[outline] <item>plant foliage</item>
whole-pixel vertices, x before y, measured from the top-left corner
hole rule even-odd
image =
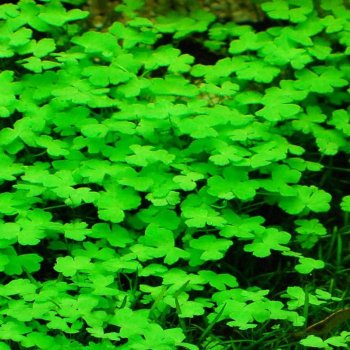
[[[350,151],[349,95],[350,11],[343,1],[265,0],[259,5],[265,14],[266,29],[254,24],[222,23],[210,12],[197,10],[189,14],[172,13],[150,19],[138,15],[144,1],[124,1],[116,7],[117,20],[110,26],[99,30],[89,27],[84,1],[48,1],[20,0],[17,4],[7,3],[0,5],[0,82],[2,89],[0,97],[0,269],[2,273],[0,325],[0,349],[163,349],[292,349],[294,340],[289,335],[307,324],[308,315],[316,320],[323,313],[343,307],[349,300],[345,266],[350,254],[348,242],[350,201],[348,173],[348,158]],[[326,339],[310,334],[296,346],[330,349],[349,346],[348,331]],[[184,43],[198,40],[202,46],[202,52],[186,51]],[[215,58],[209,63],[202,57],[206,55]]]

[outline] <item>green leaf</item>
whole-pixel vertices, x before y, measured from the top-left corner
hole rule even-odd
[[[8,117],[14,112],[17,101],[16,96],[18,93],[20,87],[18,83],[13,82],[14,72],[12,71],[5,70],[0,73],[0,84],[2,87],[3,91],[0,95],[0,117],[3,118]]]
[[[22,174],[24,171],[24,167],[23,165],[18,163],[14,163],[13,160],[5,155],[0,156],[0,180],[4,180],[11,181],[16,180],[16,175]],[[0,130],[0,139],[2,134]]]
[[[5,19],[9,17],[13,17],[14,18],[18,16],[19,15],[18,6],[14,4],[2,4],[0,7],[0,17],[1,19]]]
[[[346,86],[348,84],[347,80],[343,79],[343,73],[335,67],[329,66],[331,67],[316,66],[318,67],[313,67],[313,71],[308,69],[304,69],[295,73],[295,74],[298,79],[295,83],[296,88],[304,90],[308,90],[312,92],[316,92],[322,94],[332,93],[334,90],[334,88]]]
[[[271,0],[273,1],[266,2],[261,5],[262,8],[267,14],[270,18],[275,19],[289,20],[294,23],[304,22],[313,10],[313,2],[310,0],[293,0],[292,2],[288,3],[283,0]]]
[[[247,51],[256,51],[260,49],[261,47],[265,46],[267,42],[268,42],[272,39],[270,37],[266,32],[262,32],[256,33],[252,31],[248,31],[241,33],[243,34],[239,36],[239,39],[231,41],[229,48],[229,53],[234,54],[238,54]]]
[[[70,223],[67,223],[63,225],[64,234],[66,238],[71,239],[77,241],[81,241],[85,240],[86,236],[89,235],[90,231],[87,227],[87,223],[78,221]]]
[[[343,197],[340,205],[341,209],[345,212],[350,212],[350,195],[348,195]]]
[[[185,175],[179,175],[174,177],[173,180],[175,183],[179,184],[180,188],[185,191],[190,191],[194,190],[197,186],[196,181],[200,180],[204,178],[204,175],[196,172],[187,172],[189,173],[185,173]]]
[[[254,59],[245,60],[241,65],[236,67],[235,69],[238,79],[245,80],[251,80],[255,81],[259,83],[271,83],[275,77],[279,76],[280,69],[264,62],[265,61]]]
[[[32,204],[38,200],[34,198],[26,198],[23,194],[18,192],[13,193],[7,192],[5,192],[0,194],[0,202],[1,204],[0,209],[0,213],[2,213],[6,215],[15,215],[20,213],[29,209]]]
[[[273,165],[271,173],[271,179],[263,179],[259,180],[259,183],[262,188],[271,192],[275,192],[279,193],[283,196],[289,196],[295,194],[295,189],[288,184],[293,183],[298,183],[301,176],[301,172],[291,168],[285,165]]]
[[[65,257],[58,257],[54,266],[54,270],[61,273],[65,276],[68,277],[73,276],[80,270],[91,270],[93,266],[93,265],[90,261],[91,259],[87,257],[82,256],[78,256],[73,258],[71,256],[67,256]]]
[[[285,139],[280,137],[276,135],[276,137],[270,141],[262,142],[256,146],[255,146],[250,149],[253,153],[253,154],[247,163],[249,165],[254,169],[262,167],[270,164],[279,160],[286,159],[288,150],[290,146]]]
[[[42,135],[36,138],[37,145],[41,147],[46,148],[49,155],[56,156],[68,155],[69,151],[67,150],[68,146],[69,145],[65,142],[57,139],[56,140],[51,137],[51,136],[46,135]]]
[[[12,33],[10,38],[9,45],[16,48],[22,46],[23,46],[29,43],[32,35],[32,30],[23,27]]]
[[[318,219],[312,219],[310,220],[295,220],[295,224],[299,226],[295,229],[299,234],[297,240],[301,245],[305,249],[310,249],[317,243],[321,236],[328,234],[326,228],[320,223]]]
[[[189,97],[193,97],[198,95],[198,89],[186,79],[184,77],[180,76],[171,75],[167,75],[164,79],[162,78],[156,78],[152,79],[151,84],[149,88],[150,92],[154,95],[171,95]]]
[[[321,108],[317,106],[310,105],[306,107],[306,113],[299,113],[298,118],[292,121],[292,125],[295,130],[301,131],[304,133],[311,133],[314,129],[315,125],[323,123],[327,118],[327,117],[324,113],[323,115]]]
[[[255,196],[256,190],[259,186],[257,181],[253,180],[250,180],[247,172],[232,166],[224,169],[223,172],[223,176],[214,176],[208,179],[208,193],[219,198],[230,200],[230,199],[237,198],[244,200],[252,200]]]
[[[109,85],[119,85],[120,83],[124,83],[128,81],[132,76],[132,74],[118,67],[108,66],[89,66],[84,68],[81,75],[89,77],[89,81],[96,87],[105,87]]]
[[[306,293],[304,289],[298,286],[289,286],[286,291],[287,292],[281,296],[285,298],[291,299],[287,301],[288,309],[293,310],[297,309],[304,306],[305,305],[306,297]],[[307,294],[308,302],[312,305],[320,305],[325,303],[326,298],[321,297],[320,290],[316,290],[316,295],[313,294],[309,292]]]
[[[138,219],[147,224],[153,223],[165,228],[167,228],[173,231],[178,228],[181,221],[174,210],[170,210],[168,209],[152,206],[147,209],[141,209],[137,214]]]
[[[181,249],[175,247],[174,235],[172,231],[161,227],[155,224],[151,224],[146,227],[145,235],[138,240],[141,245],[135,245],[130,249],[136,253],[140,261],[145,261],[150,259],[164,257],[164,262],[168,264],[172,264],[178,261],[182,257],[186,255]]]
[[[296,185],[292,187],[294,187],[298,195],[285,197],[279,200],[279,206],[288,213],[293,215],[298,214],[302,212],[306,209],[310,210],[314,212],[327,212],[330,207],[331,195],[323,190],[319,189],[314,186],[307,187],[307,186]]]
[[[83,203],[95,203],[99,197],[100,196],[98,192],[92,192],[90,188],[86,187],[79,187],[81,188],[74,189],[70,189],[69,192],[68,198],[65,199],[65,203],[69,206],[75,207],[79,206]]]
[[[55,338],[44,333],[40,332],[30,332],[32,333],[28,334],[22,343],[24,347],[36,347],[39,349],[46,349],[53,348],[55,345]]]
[[[342,133],[337,130],[328,130],[317,125],[313,126],[313,134],[316,139],[316,143],[319,149],[320,153],[330,156],[335,155],[344,147],[348,144],[345,138]]]
[[[255,238],[256,234],[260,234],[264,232],[266,228],[262,225],[265,220],[262,216],[253,216],[251,217],[243,215],[244,216],[239,216],[230,209],[223,209],[223,215],[227,222],[224,228],[221,229],[220,234],[222,236],[228,238],[236,237],[244,239],[250,239]]]
[[[0,350],[11,350],[11,348],[6,343],[2,342],[0,342]]]
[[[313,44],[312,46],[307,48],[307,51],[313,56],[320,60],[324,60],[328,58],[330,55],[332,51],[332,49],[329,41],[324,38],[317,37],[313,40]]]
[[[37,57],[41,58],[46,56],[50,53],[54,51],[56,49],[56,45],[54,40],[50,38],[45,38],[36,42],[35,47],[33,51],[34,56]]]
[[[295,268],[296,271],[302,274],[308,274],[314,270],[315,269],[321,269],[325,267],[325,263],[321,260],[319,260],[311,258],[304,257],[300,257],[299,260],[299,264],[296,265]]]
[[[200,254],[200,259],[205,261],[212,260],[220,260],[224,255],[228,249],[233,243],[232,241],[215,237],[214,235],[205,235],[197,239],[192,239],[189,243],[190,247],[204,252]]]
[[[179,14],[174,12],[169,14],[165,17],[158,17],[155,27],[159,32],[164,33],[174,33],[174,39],[179,39],[184,37],[192,33],[199,32],[204,32],[207,28],[210,23],[216,18],[212,13],[202,10],[192,11],[190,16],[179,16]]]
[[[20,226],[21,230],[18,234],[18,242],[22,245],[37,245],[41,240],[45,238],[47,234],[47,230],[51,228],[60,228],[60,223],[51,223],[52,214],[41,209],[32,209],[34,210],[29,210],[20,214],[16,221]]]
[[[126,49],[130,49],[138,46],[138,44],[147,45],[151,45],[155,43],[158,37],[154,30],[150,29],[146,26],[140,29],[138,28],[130,28],[130,21],[126,27],[123,23],[119,22],[114,22],[112,26],[109,28],[109,32],[115,35],[118,41],[122,42],[122,46]],[[152,25],[152,22],[149,21],[148,23]],[[131,23],[136,23],[134,22],[131,21]]]
[[[217,289],[218,290],[227,290],[227,287],[234,288],[234,287],[238,287],[238,283],[236,278],[233,276],[229,274],[217,274],[212,271],[206,270],[202,270],[197,274],[200,276],[213,287]]]
[[[152,51],[151,54],[146,57],[144,63],[145,69],[150,70],[154,70],[160,67],[164,67],[168,66],[169,72],[176,73],[183,73],[188,71],[191,67],[190,65],[193,63],[194,59],[193,57],[187,54],[181,56],[181,51],[169,45],[165,45],[158,48]]]
[[[321,348],[323,349],[328,348],[327,344],[322,340],[322,338],[312,335],[310,335],[306,338],[301,340],[300,343],[302,345],[309,347],[317,348]]]
[[[276,87],[272,87],[267,90],[264,97],[262,98],[261,103],[266,106],[256,112],[256,115],[264,117],[267,121],[278,121],[286,119],[289,119],[297,114],[301,111],[301,107],[297,104],[289,103],[302,97],[295,94],[291,94],[291,89],[280,89]]]
[[[244,148],[236,145],[230,145],[225,142],[219,143],[221,144],[217,144],[215,148],[211,154],[213,154],[208,159],[216,165],[222,166],[226,165],[239,163],[246,157],[251,155],[251,152]]]
[[[98,213],[98,217],[102,220],[109,221],[113,223],[118,223],[123,220],[125,215],[123,211],[137,208],[140,204],[141,201],[140,198],[135,191],[129,188],[124,189],[120,186],[114,183],[110,183],[105,185],[105,192],[100,192],[100,196],[97,202]]]
[[[332,15],[327,15],[329,16],[326,16],[321,19],[321,23],[326,27],[326,33],[335,33],[341,31],[347,23],[347,18],[346,20],[345,15],[342,19],[341,17],[336,18]]]
[[[42,257],[37,254],[23,254],[18,256],[18,260],[19,262],[22,266],[23,270],[29,273],[31,273],[39,271],[41,267],[40,263],[44,260]]]
[[[235,71],[237,65],[238,64],[228,57],[223,59],[218,60],[213,66],[209,65],[204,65],[200,64],[194,65],[191,71],[191,75],[195,77],[200,77],[204,76],[207,83],[211,83],[217,85],[223,78],[230,77],[231,73]],[[241,66],[244,64],[241,58],[242,63]]]
[[[342,347],[346,348],[349,346],[348,342],[349,342],[346,336],[334,336],[325,340],[325,343],[329,344],[336,347]]]
[[[157,162],[161,162],[167,165],[171,163],[175,159],[174,155],[169,153],[168,151],[163,149],[161,150],[154,150],[154,147],[150,146],[143,146],[135,144],[129,147],[133,151],[134,155],[126,157],[126,163],[139,166],[145,166]]]
[[[86,53],[93,54],[101,54],[104,58],[108,59],[112,59],[113,57],[117,57],[119,52],[120,52],[120,48],[115,37],[111,34],[107,33],[103,33],[92,31],[87,31],[82,36],[73,38],[72,42],[78,45],[83,47]]]
[[[40,13],[38,17],[46,23],[57,27],[61,27],[68,22],[83,19],[89,16],[89,11],[83,11],[78,9],[74,9],[67,12],[60,2],[55,1],[48,4],[44,6]]]
[[[330,122],[329,120],[327,124],[335,126],[336,129],[342,131],[346,136],[350,136],[350,119],[349,112],[348,110],[340,109],[341,110],[336,110],[332,112],[332,116]]]
[[[169,296],[164,297],[164,302],[172,307],[177,309],[178,315],[179,317],[184,318],[194,318],[192,317],[203,315],[205,311],[203,306],[200,302],[188,300],[190,296],[186,293],[181,293],[181,295],[177,297]]]
[[[188,206],[184,204],[182,207],[182,215],[186,218],[185,222],[188,227],[193,227],[202,228],[208,225],[220,227],[225,223],[225,219],[219,216],[219,213],[207,206],[195,207]]]
[[[113,315],[109,321],[109,323],[114,325],[120,327],[120,336],[124,338],[131,338],[137,335],[147,333],[147,328],[150,323],[148,316],[149,310],[144,309],[136,310],[132,310],[127,307],[115,310]]]
[[[302,69],[309,63],[313,61],[306,49],[298,48],[294,48],[291,44],[286,37],[283,37],[270,42],[269,42],[259,50],[264,57],[264,61],[271,65],[275,65],[283,67],[289,64],[295,69],[298,70]]]
[[[285,251],[290,249],[285,245],[291,240],[291,235],[287,232],[278,230],[274,228],[268,228],[261,232],[256,232],[254,237],[253,243],[247,244],[244,247],[244,251],[251,252],[253,253],[253,255],[261,258],[266,257],[272,255],[271,250]]]
[[[4,340],[9,340],[18,342],[19,341],[23,339],[24,335],[30,333],[32,330],[32,328],[27,326],[22,322],[20,322],[16,320],[10,321],[12,320],[9,320],[5,322],[0,326],[0,338]]]

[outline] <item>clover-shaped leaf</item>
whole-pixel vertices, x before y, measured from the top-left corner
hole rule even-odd
[[[14,163],[13,160],[5,155],[1,156],[0,157],[0,183],[2,179],[3,180],[12,181],[16,179],[16,175],[20,174],[24,172],[23,166],[22,164]],[[1,134],[0,132],[0,136],[1,138]]]
[[[38,17],[45,22],[51,25],[59,27],[63,25],[68,22],[77,20],[85,18],[89,15],[89,11],[83,11],[78,9],[74,9],[69,11],[65,11],[65,9],[60,2],[52,2],[43,7]]]
[[[208,193],[219,198],[225,199],[229,200],[233,198],[238,198],[244,200],[249,200],[253,199],[256,193],[256,190],[259,186],[257,181],[248,179],[248,173],[242,170],[237,167],[226,167],[223,172],[223,176],[214,176],[208,179]]]
[[[322,113],[322,111],[319,106],[316,106],[310,105],[306,107],[306,113],[299,113],[298,118],[292,121],[292,125],[295,129],[303,132],[304,133],[309,133],[313,131],[315,125],[323,123],[327,118],[327,116],[326,115]]]
[[[309,14],[313,11],[313,4],[311,0],[294,0],[290,2],[287,2],[283,0],[271,0],[273,1],[266,2],[262,4],[262,9],[267,13],[270,18],[277,19],[289,20],[292,22],[297,23],[304,22]]]
[[[182,318],[192,318],[195,316],[203,315],[205,311],[203,306],[200,302],[188,300],[190,296],[186,293],[181,293],[178,297],[170,296],[170,295],[164,298],[164,302],[174,308],[176,308],[179,313],[178,316]]]
[[[279,75],[280,69],[276,67],[270,65],[261,60],[257,60],[248,60],[239,67],[239,66],[235,69],[238,79],[247,80],[251,80],[262,83],[271,83],[273,79]]]
[[[350,136],[350,119],[349,112],[348,110],[340,109],[341,110],[337,110],[333,111],[331,119],[328,123],[329,125],[333,125],[337,130],[341,130],[346,136]]]
[[[233,276],[229,274],[218,274],[208,270],[202,270],[197,274],[202,277],[213,287],[219,290],[226,290],[228,286],[229,287],[233,288],[238,286],[238,284],[237,279]]]
[[[312,248],[316,244],[320,237],[327,234],[326,228],[320,223],[318,219],[313,219],[309,220],[295,220],[295,224],[299,226],[295,229],[299,234],[296,240],[300,243],[303,248],[308,249]]]
[[[325,349],[329,348],[327,344],[321,339],[323,338],[314,335],[310,335],[300,341],[300,345],[301,344],[308,347]]]
[[[234,145],[229,145],[225,142],[217,145],[216,146],[214,152],[212,152],[212,154],[209,158],[209,160],[213,162],[216,165],[222,166],[230,164],[238,163],[243,160],[244,157],[247,156],[251,155],[251,152],[242,147]]]
[[[123,211],[137,208],[140,204],[140,198],[135,191],[129,188],[124,189],[120,186],[114,183],[110,183],[105,185],[106,191],[100,192],[100,196],[97,201],[98,213],[99,218],[103,220],[110,221],[114,223],[118,223],[122,221],[125,215]]]
[[[299,260],[299,264],[296,265],[295,268],[296,271],[302,274],[308,274],[314,270],[315,269],[320,269],[324,268],[325,264],[322,260],[315,259],[306,257],[300,257]]]
[[[307,49],[295,48],[291,45],[289,41],[284,38],[282,39],[267,43],[260,51],[264,57],[264,61],[271,65],[275,65],[283,67],[289,64],[295,69],[299,70],[305,67],[308,63],[312,62],[312,59],[308,53]]]
[[[212,13],[202,10],[198,10],[192,12],[190,17],[186,16],[181,16],[177,13],[172,13],[165,17],[159,17],[155,26],[158,31],[162,33],[175,33],[174,36],[175,39],[179,39],[184,37],[192,33],[205,31],[210,23],[216,18]]]
[[[291,235],[287,232],[278,230],[275,228],[268,228],[261,232],[257,232],[253,241],[253,243],[247,244],[244,247],[244,251],[251,252],[253,253],[253,255],[261,258],[266,257],[272,254],[271,250],[283,251],[287,251],[290,249],[285,245],[291,240]]]
[[[133,165],[144,166],[157,162],[161,162],[165,164],[169,164],[175,159],[174,155],[165,150],[154,150],[154,147],[150,146],[133,145],[129,147],[133,151],[134,155],[129,155],[131,156],[126,157],[126,162]]]
[[[193,227],[202,228],[208,225],[222,227],[226,220],[220,216],[218,212],[208,206],[204,205],[200,207],[194,207],[186,205],[182,205],[182,213],[186,220],[186,225],[189,227]]]
[[[225,239],[217,238],[213,235],[205,235],[197,239],[193,239],[189,242],[190,247],[204,252],[200,254],[200,259],[207,261],[208,260],[218,260],[222,258],[228,249],[233,243],[232,241]]]
[[[2,87],[3,91],[0,95],[0,117],[3,118],[8,117],[15,110],[16,100],[16,95],[19,91],[19,87],[18,83],[14,82],[13,83],[14,71],[5,70],[0,73],[0,83]]]
[[[166,229],[154,224],[150,224],[147,228],[144,236],[139,239],[140,245],[134,245],[131,249],[138,257],[141,261],[145,261],[150,259],[164,257],[164,263],[171,264],[188,255],[184,251],[176,247],[173,233],[168,229]]]
[[[294,169],[290,169],[287,165],[273,165],[271,173],[271,179],[266,179],[259,180],[260,186],[265,189],[272,192],[277,192],[284,196],[292,195],[295,194],[295,190],[288,184],[291,183],[298,183],[302,173]]]
[[[306,300],[308,297],[308,302],[312,305],[320,305],[325,303],[325,300],[335,300],[336,298],[333,299],[329,293],[324,293],[320,290],[316,290],[316,295],[309,292],[307,292],[302,288],[298,286],[289,286],[286,291],[287,292],[281,296],[290,300],[287,301],[288,309],[293,310],[297,309],[304,306]]]
[[[89,81],[96,87],[105,87],[109,85],[119,85],[120,83],[124,83],[128,81],[132,76],[130,73],[118,67],[110,66],[89,66],[84,68],[81,75],[89,77]]]
[[[55,50],[56,46],[55,42],[53,39],[49,38],[43,38],[35,43],[35,45],[33,49],[33,53],[35,57],[41,58],[46,56],[50,53]]]
[[[71,256],[68,256],[64,257],[58,257],[54,266],[54,269],[58,272],[62,273],[63,275],[67,277],[74,276],[77,272],[79,270],[89,270],[91,269],[93,265],[90,261],[90,258],[82,256],[78,256],[73,258]]]
[[[279,199],[279,206],[288,213],[293,215],[301,213],[305,208],[314,212],[324,212],[328,211],[330,207],[331,195],[323,190],[319,189],[313,185],[309,187],[300,185],[295,185],[294,187],[297,192],[295,196],[290,196]]]
[[[318,125],[312,127],[312,132],[316,140],[316,143],[319,149],[320,153],[330,156],[338,154],[339,150],[346,146],[346,140],[343,134],[337,130],[329,130],[322,127]]]
[[[89,31],[84,33],[81,37],[76,37],[71,40],[78,45],[83,47],[86,53],[95,54],[101,54],[104,58],[109,59],[117,55],[120,49],[117,42],[116,38],[112,34],[108,33],[104,33]]]
[[[205,77],[206,82],[210,83],[217,84],[222,78],[227,77],[234,71],[235,67],[231,58],[225,58],[217,61],[214,66],[208,65],[198,64],[193,66],[191,71],[191,75],[195,77]]]
[[[198,90],[196,87],[183,77],[178,75],[166,75],[165,78],[154,78],[149,88],[150,92],[155,95],[171,95],[189,97],[193,97],[198,95]]]
[[[137,28],[131,28],[131,26],[125,26],[122,22],[117,21],[109,28],[109,32],[115,35],[117,40],[122,41],[123,48],[130,49],[136,46],[140,43],[152,45],[156,41],[157,37],[156,33],[152,29],[148,29],[145,25],[141,30]],[[151,24],[153,22],[148,22]]]
[[[282,88],[273,87],[268,89],[265,95],[261,101],[264,107],[256,112],[256,115],[261,116],[270,121],[277,121],[290,118],[294,116],[301,111],[301,107],[299,105],[291,103],[303,97],[298,95],[295,90],[293,91],[287,84],[286,88],[282,87]]]
[[[90,232],[90,230],[86,228],[88,227],[87,223],[78,221],[70,223],[67,223],[63,225],[64,234],[66,238],[71,239],[77,241],[83,241]]]
[[[19,215],[16,222],[20,225],[21,229],[18,233],[18,242],[22,245],[37,245],[41,239],[45,238],[49,229],[59,230],[61,226],[58,222],[55,223],[51,222],[52,214],[40,209],[32,209],[34,210],[29,210]]]
[[[325,94],[333,92],[335,88],[340,87],[346,86],[348,84],[347,80],[343,78],[343,73],[335,67],[325,67],[319,66],[313,68],[313,71],[305,68],[305,69],[296,72],[296,77],[299,79],[295,82],[295,86],[299,89],[308,90],[312,92],[316,92],[321,94]]]
[[[236,237],[244,239],[250,239],[254,238],[256,233],[261,233],[265,231],[265,227],[262,225],[265,220],[262,216],[251,216],[253,217],[244,216],[240,217],[230,209],[223,209],[224,217],[228,223],[220,230],[220,235],[227,238]]]
[[[341,209],[345,212],[350,212],[350,195],[348,195],[343,197],[340,205]]]
[[[203,174],[198,173],[194,172],[187,172],[189,173],[185,173],[185,175],[181,175],[175,176],[173,180],[174,182],[179,184],[180,188],[184,190],[185,191],[190,191],[196,188],[197,186],[196,181],[200,180],[204,178]]]
[[[254,50],[254,51],[258,50],[265,45],[270,40],[270,36],[265,32],[254,33],[253,31],[245,31],[247,32],[243,32],[239,39],[231,41],[229,49],[229,53],[234,54],[235,54],[247,51]]]

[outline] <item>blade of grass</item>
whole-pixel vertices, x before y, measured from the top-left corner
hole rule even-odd
[[[223,313],[224,310],[226,306],[226,303],[224,303],[224,304],[220,310],[212,321],[207,327],[202,334],[199,339],[199,341],[202,341],[212,329],[220,318]]]

